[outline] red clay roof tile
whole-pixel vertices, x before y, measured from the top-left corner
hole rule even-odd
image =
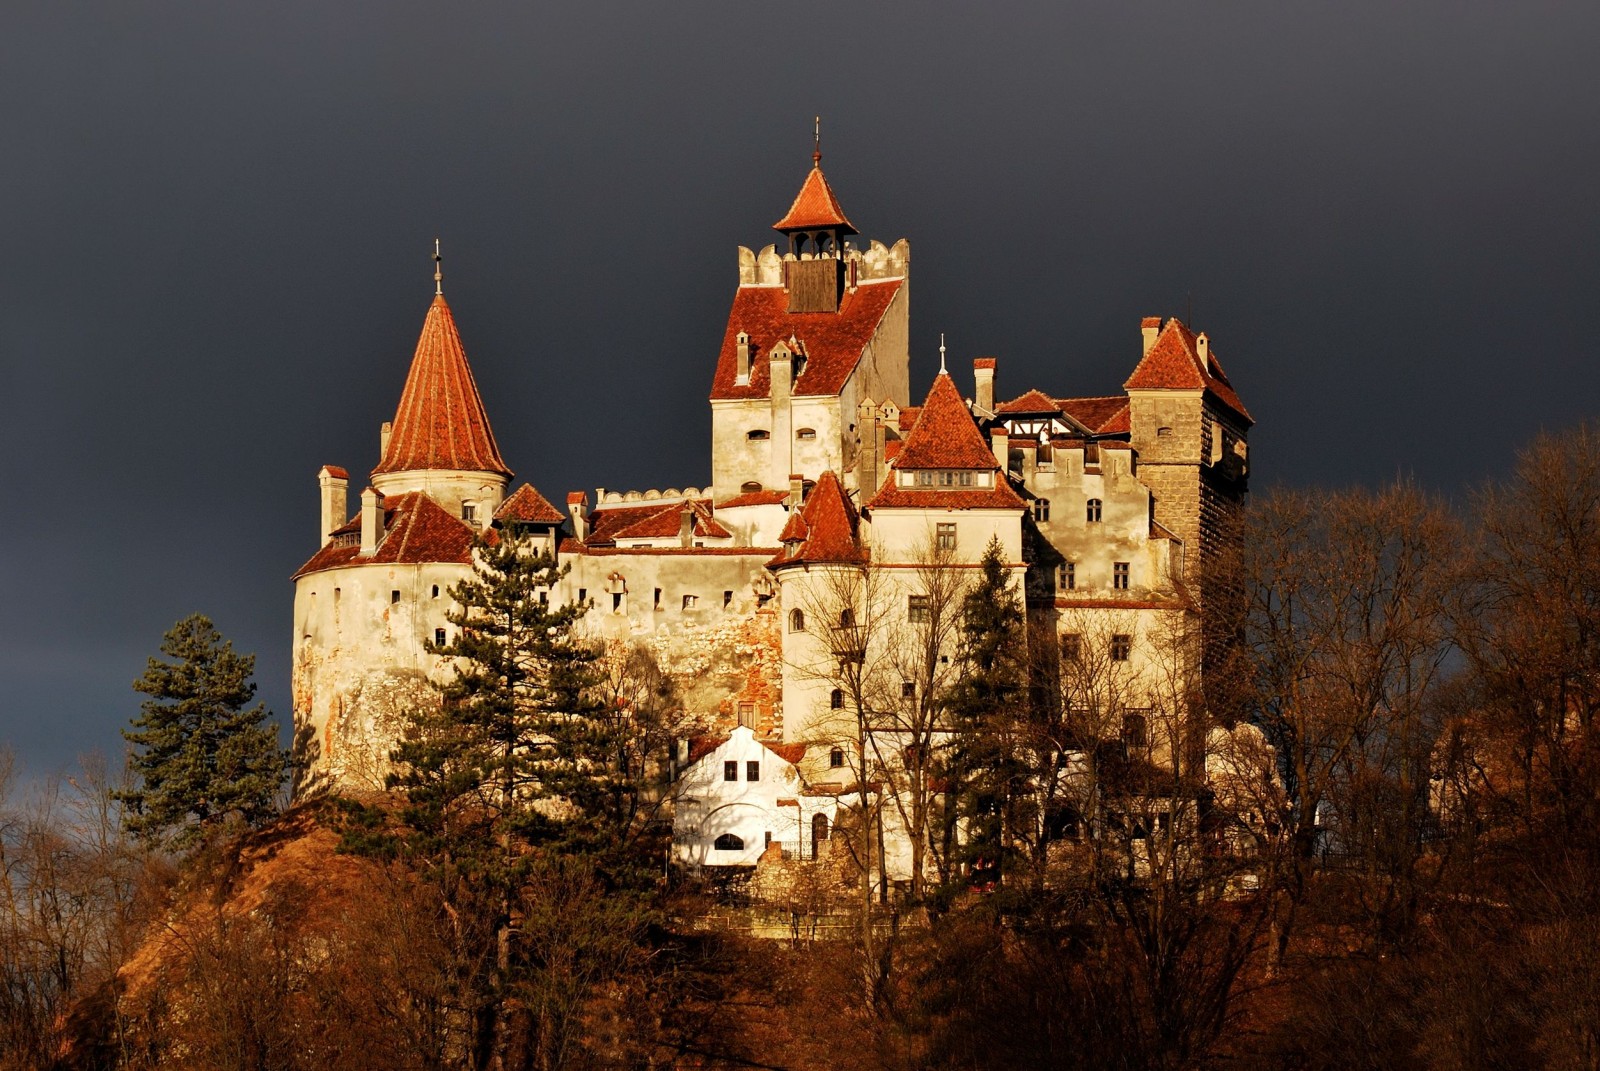
[[[945,509],[995,509],[1022,510],[1026,506],[1004,478],[998,480],[996,488],[960,488],[950,489],[928,488],[905,488],[889,483],[879,490],[867,507],[871,510],[903,508],[936,510]]]
[[[530,484],[524,483],[510,496],[503,501],[494,514],[497,520],[534,524],[560,524],[565,517]]]
[[[1251,419],[1212,352],[1208,352],[1208,361],[1203,364],[1198,354],[1195,333],[1175,318],[1168,321],[1149,351],[1145,354],[1124,386],[1126,390],[1149,389],[1204,389],[1247,421]]]
[[[776,490],[763,490],[752,492],[745,492],[716,504],[716,510],[764,505],[782,504],[788,500],[789,492]]]
[[[859,538],[859,513],[834,472],[825,469],[812,489],[799,513],[804,527],[804,541],[796,547],[788,548],[769,564],[778,565],[801,562],[814,563],[852,563],[864,561],[867,556]],[[790,528],[786,525],[785,536],[790,535]]]
[[[675,501],[656,505],[654,509],[623,527],[610,529],[608,539],[673,538],[681,532],[681,515],[686,507],[694,514],[693,535],[707,538],[731,538],[731,533],[710,515],[706,502],[693,502]]]
[[[1129,399],[1124,395],[1082,398],[1060,398],[1054,399],[1061,411],[1074,420],[1093,431],[1101,432],[1105,425],[1127,409]]]
[[[810,171],[787,214],[772,226],[781,232],[827,228],[837,228],[849,234],[857,233],[846,218],[818,163]]]
[[[348,471],[342,467],[334,465],[324,465],[319,471],[319,475],[326,474],[335,478],[342,479],[348,479]]]
[[[895,461],[895,469],[996,469],[996,462],[988,441],[977,425],[949,375],[942,372],[936,378],[917,419]]]
[[[1033,389],[1015,399],[999,404],[995,412],[1002,415],[1017,414],[1050,414],[1060,412],[1061,406],[1057,400],[1036,389]]]
[[[340,545],[338,541],[328,543],[295,573],[295,577],[344,565],[447,563],[470,564],[476,530],[444,509],[422,492],[384,497],[385,534],[372,555],[362,557],[358,545]],[[359,529],[359,516],[340,530]],[[484,537],[493,542],[495,533],[489,531]]]
[[[502,459],[450,311],[442,296],[436,296],[428,311],[392,427],[388,445],[374,474],[429,469],[448,469],[491,472],[509,477],[511,472]]]

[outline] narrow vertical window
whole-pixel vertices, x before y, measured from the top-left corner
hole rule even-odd
[[[1124,590],[1129,589],[1130,573],[1130,565],[1126,562],[1115,562],[1114,567],[1113,585],[1115,589]]]
[[[1086,507],[1086,521],[1089,523],[1098,523],[1101,521],[1102,509],[1101,499],[1095,498],[1087,500]]]
[[[796,608],[790,613],[790,632],[803,632],[806,628],[804,610]]]
[[[839,710],[844,708],[844,694],[842,690],[835,688],[830,692],[830,709]]]
[[[746,763],[746,780],[752,782],[756,782],[760,780],[760,762],[752,760]]]
[[[1047,522],[1050,518],[1050,503],[1048,499],[1038,498],[1033,502],[1033,513],[1034,519],[1038,522]]]
[[[1075,562],[1065,562],[1058,569],[1058,590],[1075,590]]]
[[[738,780],[738,764],[736,760],[728,760],[724,762],[724,780],[730,782]]]

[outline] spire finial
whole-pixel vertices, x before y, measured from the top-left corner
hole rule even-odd
[[[946,360],[945,334],[941,332],[941,342],[939,351],[941,360],[940,374],[947,375]]]
[[[820,146],[820,114],[814,118],[814,151],[813,156],[814,166],[820,166],[821,155]]]
[[[442,256],[440,250],[440,241],[436,236],[433,258],[435,265],[434,279],[436,284],[436,296],[442,295]]]

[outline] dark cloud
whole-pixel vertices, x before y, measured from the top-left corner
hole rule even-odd
[[[91,746],[111,751],[138,698],[127,687],[172,620],[200,608],[260,660],[264,696],[286,710],[291,570],[313,549],[318,465],[370,469],[429,298],[431,240],[444,236],[448,291],[508,461],[556,500],[569,488],[700,483],[708,471],[707,385],[735,275],[734,245],[764,243],[807,168],[811,114],[822,112],[828,174],[853,220],[869,236],[914,242],[914,391],[929,382],[940,330],[958,357],[998,353],[1002,390],[1112,391],[1132,366],[1140,315],[1194,313],[1260,422],[1252,447],[1258,481],[1349,483],[1409,474],[1452,494],[1497,471],[1532,434],[1594,416],[1600,381],[1588,326],[1600,284],[1600,77],[1591,55],[1600,17],[1595,5],[1303,4],[928,5],[606,4],[463,6],[307,3],[263,5],[10,5],[0,26],[0,279],[3,488],[0,732],[38,766]]]

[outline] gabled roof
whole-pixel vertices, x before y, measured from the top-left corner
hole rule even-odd
[[[904,279],[863,282],[842,294],[837,312],[788,312],[788,292],[781,286],[742,286],[737,290],[728,319],[710,397],[714,400],[766,398],[770,396],[770,353],[776,344],[796,337],[802,345],[805,363],[791,390],[795,396],[836,395],[856,367]],[[738,383],[737,335],[742,331],[750,337],[750,371],[748,382]]]
[[[646,538],[673,538],[681,532],[681,516],[686,507],[694,514],[693,535],[707,538],[731,538],[731,533],[713,518],[705,503],[694,501],[675,501],[659,504],[656,508],[626,525],[612,530],[609,534],[610,540]]]
[[[1030,414],[1046,415],[1061,412],[1062,408],[1057,400],[1034,388],[1021,396],[997,406],[995,412],[1001,415]]]
[[[436,296],[428,311],[395,416],[386,450],[373,474],[431,469],[449,469],[495,473],[508,477],[512,474],[500,454],[449,307],[442,296]]]
[[[731,740],[731,734],[694,737],[690,739],[687,765],[693,766]],[[775,743],[757,739],[756,740],[764,749],[773,753],[792,765],[798,764],[809,746],[803,743]]]
[[[791,514],[782,539],[786,546],[784,551],[770,562],[769,566],[799,563],[859,563],[868,557],[860,542],[859,513],[834,472],[825,469],[800,509]]]
[[[895,469],[996,469],[997,465],[989,443],[964,403],[950,376],[942,371],[935,379],[924,404],[895,462]]]
[[[772,226],[780,232],[833,228],[852,234],[857,233],[844,214],[817,161],[810,172],[786,215]]]
[[[359,545],[336,539],[325,545],[295,573],[294,577],[346,565],[448,563],[470,564],[472,547],[478,531],[441,507],[423,492],[401,494],[383,498],[385,534],[371,556],[361,557]],[[337,530],[336,535],[360,531],[359,515]],[[496,537],[489,531],[484,537],[492,542]]]
[[[762,490],[751,492],[745,492],[716,504],[717,510],[752,506],[784,504],[789,498],[789,490]]]
[[[524,483],[497,508],[495,515],[496,520],[530,524],[560,524],[565,517],[530,484]]]
[[[1209,347],[1206,361],[1202,362],[1199,356],[1196,335],[1176,318],[1168,321],[1149,350],[1124,385],[1125,390],[1171,389],[1203,389],[1248,422],[1252,420]]]
[[[1127,424],[1128,398],[1124,395],[1081,398],[1058,398],[1056,402],[1061,411],[1082,425],[1099,434],[1111,434],[1129,431]],[[1120,420],[1122,427],[1116,427]]]

